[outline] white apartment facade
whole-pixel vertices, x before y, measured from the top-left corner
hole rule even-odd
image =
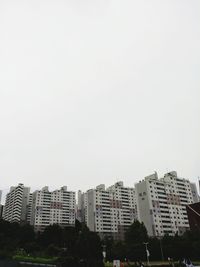
[[[137,210],[135,193],[135,189],[133,188],[128,187],[124,187],[123,182],[118,182],[111,186],[107,189],[111,194],[111,212],[112,226],[112,230],[118,232],[119,239],[123,239],[124,238],[124,234],[128,228],[137,218]]]
[[[61,189],[50,192],[47,186],[40,190],[35,191],[32,195],[32,203],[30,211],[31,216],[30,217],[30,224],[33,225],[36,231],[43,231],[47,226],[55,224],[59,224],[61,226],[75,226],[75,192],[68,191],[66,186],[61,187]]]
[[[123,182],[118,182],[106,189],[103,184],[96,187],[96,189],[91,189],[81,195],[79,191],[78,205],[78,209],[82,209],[82,220],[85,220],[85,222],[91,231],[97,232],[102,237],[107,236],[111,236],[115,239],[124,239],[124,234],[126,230],[130,225],[137,217],[136,201],[134,188],[123,187]]]
[[[27,208],[29,201],[30,188],[28,187],[26,187],[22,184],[18,184],[18,186],[12,187],[11,186],[10,191],[6,196],[5,205],[3,211],[3,219],[10,222],[25,222],[27,217]]]
[[[0,218],[2,218],[3,210],[3,205],[1,204],[2,194],[2,190],[0,190]]]
[[[137,202],[138,212],[138,220],[144,223],[147,229],[149,236],[162,236],[166,234],[173,235],[177,233],[182,234],[189,229],[189,224],[186,209],[186,205],[193,203],[198,201],[198,196],[197,192],[196,185],[191,183],[186,179],[178,177],[176,171],[165,174],[163,178],[159,179],[157,173],[151,175],[147,177],[135,185]]]

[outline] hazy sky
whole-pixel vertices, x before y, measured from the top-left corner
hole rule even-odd
[[[66,185],[72,190],[85,190],[101,183],[109,185],[118,180],[124,180],[125,185],[133,186],[135,182],[156,170],[160,176],[171,170],[177,170],[179,175],[195,181],[200,174],[200,0],[195,0],[145,0],[98,0],[26,0],[22,1],[0,0],[0,188],[4,189],[21,182],[35,189],[45,185],[55,188]]]

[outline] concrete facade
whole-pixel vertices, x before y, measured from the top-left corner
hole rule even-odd
[[[189,225],[188,218],[186,210],[186,205],[196,202],[198,199],[197,189],[195,184],[191,184],[188,179],[180,178],[178,177],[175,171],[165,174],[163,178],[159,179],[157,173],[151,175],[146,177],[143,181],[141,181],[135,185],[137,201],[138,213],[138,219],[144,223],[150,236],[162,236],[166,234],[173,235],[176,233],[182,234],[189,229]]]
[[[32,203],[30,209],[30,224],[33,225],[36,231],[43,231],[47,226],[55,224],[59,224],[61,226],[75,226],[75,192],[67,191],[66,185],[59,190],[55,190],[50,192],[47,186],[41,189],[43,190],[35,191],[32,195]]]
[[[10,222],[17,222],[21,223],[22,222],[26,222],[27,218],[27,209],[29,201],[30,188],[28,187],[24,187],[24,185],[22,184],[18,184],[18,186],[12,187],[10,188],[10,192],[6,195],[6,199],[4,208],[3,213],[3,219]]]
[[[97,186],[96,189],[91,189],[84,193],[79,193],[78,204],[78,208],[81,208],[82,220],[86,223],[90,230],[98,233],[102,238],[105,236],[111,236],[115,239],[124,239],[125,232],[132,222],[137,218],[137,214],[135,192],[134,188],[124,187],[123,182],[118,182],[106,189],[104,184]]]
[[[0,219],[1,219],[3,215],[3,211],[4,207],[1,203],[0,206]]]

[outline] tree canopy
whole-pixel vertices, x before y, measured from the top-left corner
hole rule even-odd
[[[83,267],[86,261],[88,266],[102,266],[103,262],[102,251],[104,246],[106,253],[106,260],[120,259],[133,261],[146,260],[146,252],[144,242],[148,242],[148,249],[150,253],[150,260],[161,260],[164,255],[165,260],[169,257],[178,260],[182,257],[188,257],[193,260],[198,260],[200,253],[200,231],[187,231],[184,235],[180,236],[176,234],[175,236],[169,236],[167,235],[159,239],[155,237],[148,237],[146,228],[143,223],[136,221],[127,229],[124,240],[115,240],[110,236],[106,236],[102,241],[97,233],[90,231],[86,225],[76,221],[75,227],[61,227],[58,225],[49,225],[43,232],[35,233],[33,227],[27,224],[23,225],[16,223],[10,223],[0,219],[0,258],[9,257],[20,253],[36,257],[41,256],[56,257],[61,264],[78,267],[80,263]]]
[[[76,266],[81,262],[87,262],[87,266],[102,266],[102,246],[101,241],[97,233],[91,232],[84,224],[80,224],[77,220],[75,227],[62,227],[56,224],[48,226],[43,232],[35,233],[33,227],[27,224],[23,225],[16,223],[10,223],[0,219],[0,258],[11,257],[17,254],[22,254],[34,256],[38,256],[57,257],[59,262],[65,264],[69,264],[71,267]]]

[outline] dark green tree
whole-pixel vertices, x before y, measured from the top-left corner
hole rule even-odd
[[[61,227],[59,225],[55,224],[53,225],[51,225],[45,228],[44,232],[42,232],[39,236],[39,241],[42,246],[48,246],[52,244],[58,247],[62,247],[63,245],[63,231]]]
[[[26,225],[22,225],[19,229],[18,233],[19,245],[21,245],[23,247],[24,244],[30,243],[34,242],[35,238],[35,234],[34,230],[32,226],[28,224],[24,224]]]
[[[140,221],[135,220],[133,224],[130,226],[125,235],[125,239],[127,255],[127,258],[133,260],[144,260],[145,258],[145,248],[143,243],[148,241],[148,238],[147,231],[143,223],[138,222]]]

